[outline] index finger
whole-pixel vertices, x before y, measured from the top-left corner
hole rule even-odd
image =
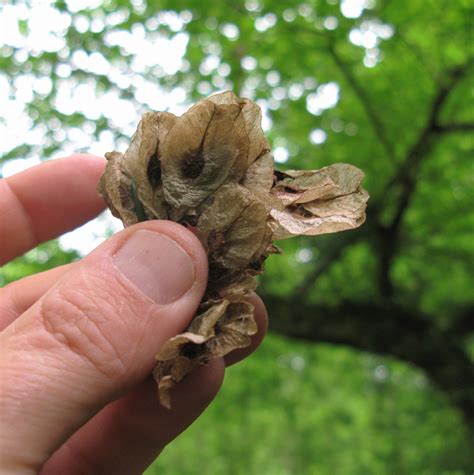
[[[105,166],[105,160],[95,156],[83,154],[78,154],[67,158],[49,161],[0,181],[0,266],[42,242],[49,240],[75,228],[93,218],[105,207],[105,203],[96,190],[97,184]]]

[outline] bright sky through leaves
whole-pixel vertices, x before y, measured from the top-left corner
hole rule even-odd
[[[54,67],[58,78],[52,103],[58,113],[68,116],[78,113],[83,115],[88,121],[80,127],[61,127],[59,121],[51,120],[50,127],[54,129],[53,140],[61,146],[53,153],[53,158],[68,155],[77,151],[85,151],[99,155],[116,148],[123,150],[126,146],[125,140],[117,140],[113,131],[129,136],[133,133],[143,110],[168,110],[179,115],[186,109],[189,102],[185,88],[178,86],[170,90],[160,87],[158,83],[145,77],[143,73],[153,68],[157,78],[167,75],[173,75],[189,67],[184,58],[190,37],[182,30],[192,18],[191,12],[185,10],[179,13],[164,10],[143,24],[134,24],[130,31],[112,29],[129,16],[129,10],[118,9],[112,13],[90,16],[82,12],[97,8],[102,3],[91,0],[67,1],[69,12],[61,12],[48,2],[37,2],[31,8],[21,4],[3,6],[0,11],[0,44],[3,49],[16,48],[15,60],[20,62],[46,51],[57,53],[62,60]],[[39,163],[42,153],[42,147],[48,143],[45,125],[33,127],[27,108],[36,95],[46,97],[54,89],[49,69],[40,73],[22,73],[10,84],[6,76],[0,73],[0,155],[26,143],[35,146],[36,153],[26,160],[8,160],[1,167],[2,176],[7,176]],[[281,87],[280,72],[270,69],[264,79],[273,90],[271,99],[257,101],[264,113],[263,128],[268,132],[272,126],[271,111],[276,110],[284,99],[297,100],[307,91],[307,109],[310,114],[320,115],[337,105],[339,98],[339,86],[336,82],[299,84]],[[106,28],[112,28],[104,34],[103,41],[108,48],[116,47],[132,58],[131,70],[124,69],[123,63],[108,60],[99,50],[89,53],[81,49],[70,52],[64,35],[71,24],[80,34],[89,31],[100,33]],[[212,84],[206,81],[199,82],[198,89],[204,95],[233,86],[224,79],[231,73],[230,66],[222,61],[219,45],[209,45],[208,54],[200,65],[200,74],[213,76]],[[374,66],[379,59],[377,46],[380,40],[389,38],[394,31],[387,25],[371,22],[351,31],[350,41],[368,50],[364,62],[368,66]],[[278,21],[293,21],[296,14],[310,17],[314,12],[307,4],[301,4],[297,11],[288,8],[279,19],[274,12],[255,17],[254,28],[261,33],[272,29]],[[62,244],[85,253],[97,243],[96,237],[91,241],[88,236],[99,234],[104,225],[102,221],[72,233],[62,240]],[[243,87],[244,95],[254,98],[258,82],[251,73],[259,66],[257,59],[249,54],[242,58],[241,67],[250,73]],[[349,18],[357,18],[365,8],[372,8],[369,0],[343,0],[340,6],[342,14]],[[230,22],[220,26],[223,35],[233,42],[239,37],[239,28]],[[326,141],[327,133],[322,129],[315,129],[307,139],[317,147]],[[276,163],[284,163],[291,157],[287,146],[278,145],[274,150]],[[94,122],[106,117],[113,130],[103,131],[94,139]],[[98,91],[96,77],[107,76],[116,87]],[[78,83],[71,75],[76,69],[91,73],[90,78]],[[166,37],[155,32],[160,23],[168,25],[173,34]],[[327,17],[324,26],[329,30],[337,28],[337,18]],[[132,101],[122,98],[122,90],[132,87],[134,91]],[[245,7],[250,11],[259,11],[260,5],[255,1],[248,1]],[[133,5],[139,12],[145,4],[136,0]],[[141,104],[142,110],[138,110],[136,104]]]

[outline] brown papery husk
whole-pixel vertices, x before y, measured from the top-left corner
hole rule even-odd
[[[115,217],[121,218],[125,227],[147,219],[170,219],[192,228],[201,241],[209,259],[209,277],[207,289],[198,311],[185,332],[170,339],[158,350],[153,374],[158,383],[160,402],[167,407],[171,406],[171,389],[196,367],[250,344],[251,338],[257,331],[249,296],[256,288],[256,276],[262,273],[265,259],[279,250],[272,241],[302,235],[316,235],[357,228],[364,222],[368,193],[361,187],[363,172],[349,164],[336,164],[317,170],[275,172],[270,148],[261,128],[261,111],[257,104],[248,99],[241,99],[231,92],[224,92],[199,102],[180,117],[166,112],[149,112],[144,114],[126,152],[111,152],[106,155],[108,162],[98,188]]]

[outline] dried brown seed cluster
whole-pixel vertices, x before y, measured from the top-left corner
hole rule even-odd
[[[361,188],[362,172],[349,164],[337,164],[315,171],[275,171],[269,145],[261,128],[261,110],[255,103],[226,92],[201,101],[180,117],[165,112],[145,113],[126,153],[111,152],[106,155],[108,162],[99,187],[114,215],[122,220],[125,227],[147,219],[170,219],[185,225],[192,226],[208,253],[210,273],[207,290],[197,313],[186,332],[169,340],[156,355],[157,363],[153,374],[158,383],[162,405],[170,406],[169,389],[195,368],[214,358],[224,356],[234,349],[248,346],[257,329],[253,316],[253,308],[246,298],[256,287],[255,276],[262,272],[265,258],[277,250],[272,241],[299,235],[315,235],[355,228],[364,222],[368,193]]]

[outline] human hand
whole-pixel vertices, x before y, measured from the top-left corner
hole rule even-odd
[[[0,289],[0,474],[94,474],[98,473],[131,474],[141,473],[156,457],[164,447],[196,419],[215,396],[222,382],[225,366],[243,359],[259,345],[266,328],[266,312],[261,300],[256,296],[252,298],[259,331],[250,347],[236,351],[197,370],[172,391],[172,408],[168,411],[158,404],[156,384],[150,376],[154,363],[154,355],[164,342],[185,329],[198,307],[207,283],[207,257],[198,239],[184,227],[170,221],[148,221],[130,227],[116,234],[80,261],[25,278]],[[70,158],[52,161],[0,181],[0,265],[33,247],[89,220],[104,208],[104,204],[95,189],[105,161],[95,157],[77,155]]]

